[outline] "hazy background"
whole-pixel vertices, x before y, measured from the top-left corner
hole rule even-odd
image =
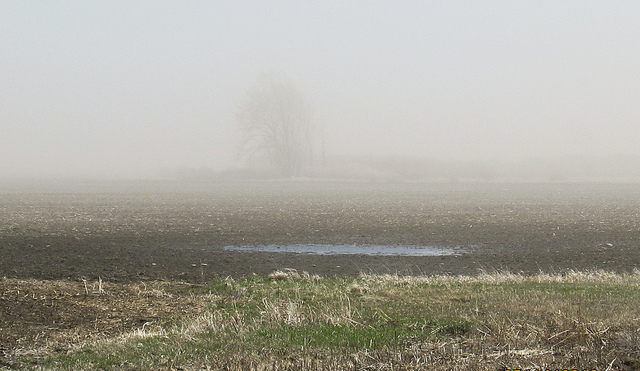
[[[216,171],[238,166],[235,149],[240,137],[234,118],[237,104],[265,71],[287,75],[314,105],[317,119],[324,124],[325,150],[329,156],[421,157],[450,163],[588,157],[607,158],[619,155],[632,162],[640,153],[640,1],[236,1],[50,1],[0,1],[0,177],[145,178],[182,168],[208,168]]]

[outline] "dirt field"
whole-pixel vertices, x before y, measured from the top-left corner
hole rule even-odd
[[[640,264],[640,185],[567,184],[449,185],[300,183],[231,184],[121,183],[49,187],[45,192],[36,187],[30,191],[6,191],[0,195],[0,277],[48,279],[83,279],[122,282],[155,279],[166,279],[199,282],[215,276],[263,274],[286,266],[327,276],[356,274],[362,271],[426,274],[472,274],[481,269],[532,273],[570,269],[602,269],[628,272]],[[461,246],[470,252],[460,256],[422,257],[328,256],[250,252],[244,253],[224,251],[223,246],[231,245],[284,244],[289,243],[392,245]]]
[[[619,272],[630,272],[640,265],[640,186],[615,184],[442,184],[434,185],[416,184],[281,182],[228,184],[146,183],[91,183],[32,185],[28,188],[4,184],[0,190],[0,278],[0,321],[2,348],[11,350],[23,339],[25,344],[33,344],[39,332],[26,330],[36,325],[46,329],[64,308],[65,299],[84,291],[83,282],[127,285],[120,288],[124,292],[142,281],[163,280],[200,283],[217,276],[239,276],[268,273],[277,269],[292,268],[324,276],[355,275],[361,272],[415,274],[474,274],[482,270],[500,270],[529,273],[601,269]],[[295,243],[320,244],[397,245],[459,247],[467,251],[459,256],[413,257],[319,255],[225,251],[224,246],[233,246]],[[15,279],[62,280],[72,285],[66,288],[47,288],[49,297],[60,297],[53,307],[38,302],[38,283],[20,291]],[[122,330],[133,327],[150,316],[161,318],[163,311],[130,316],[125,311],[120,322],[106,329]],[[84,310],[76,316],[94,318],[94,312]],[[153,301],[144,304],[153,308]]]

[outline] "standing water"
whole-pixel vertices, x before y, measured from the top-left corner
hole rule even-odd
[[[432,256],[455,255],[460,252],[460,248],[439,248],[428,246],[405,246],[375,245],[356,245],[334,244],[299,244],[279,245],[271,244],[273,245],[251,246],[228,246],[224,247],[225,250],[234,251],[259,252],[301,253],[323,255],[355,254],[368,255],[395,256]]]

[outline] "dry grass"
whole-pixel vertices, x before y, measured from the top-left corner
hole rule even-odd
[[[322,278],[293,270],[282,270],[265,277],[253,276],[242,280],[220,279],[203,286],[139,285],[127,288],[131,295],[172,303],[187,299],[201,313],[167,321],[149,321],[119,335],[69,343],[63,352],[38,354],[13,351],[5,357],[5,364],[23,368],[46,369],[181,369],[282,370],[291,369],[428,370],[566,369],[631,370],[640,369],[640,272],[622,275],[599,271],[527,276],[504,273],[484,273],[477,276],[430,276],[362,275],[357,278]],[[114,294],[115,286],[104,282],[104,295],[93,295],[105,299]],[[53,286],[67,284],[54,281]]]
[[[269,274],[268,277],[275,280],[304,280],[317,281],[323,278],[318,275],[312,275],[305,271],[299,273],[296,269],[288,268],[283,269],[275,271]]]
[[[367,281],[382,282],[387,282],[395,284],[404,285],[412,284],[415,285],[427,284],[432,285],[439,285],[455,283],[476,283],[491,284],[514,283],[600,283],[611,284],[640,285],[640,270],[636,269],[632,274],[619,274],[602,270],[586,271],[587,272],[571,270],[562,273],[552,274],[542,272],[536,275],[529,275],[517,274],[509,272],[483,272],[474,276],[460,275],[452,276],[448,275],[422,276],[398,275],[383,274],[383,275],[362,273],[360,276]]]

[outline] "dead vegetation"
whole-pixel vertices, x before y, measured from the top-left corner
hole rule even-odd
[[[203,308],[195,302],[195,297],[167,292],[167,287],[174,291],[189,286],[181,283],[156,282],[129,284],[120,284],[101,281],[56,281],[7,279],[0,279],[0,338],[2,346],[2,357],[15,356],[37,355],[44,351],[53,351],[65,349],[69,345],[102,338],[108,338],[140,328],[167,324],[172,318],[197,315]]]
[[[485,273],[475,276],[413,276],[364,274],[356,278],[324,278],[291,269],[284,269],[267,276],[251,276],[244,279],[217,279],[203,286],[172,282],[152,282],[127,285],[95,282],[1,280],[3,349],[2,364],[5,368],[70,369],[228,369],[279,370],[288,369],[437,370],[454,369],[493,370],[497,368],[633,370],[640,367],[640,272],[621,275],[603,271],[577,272],[528,276],[506,273]],[[23,308],[20,316],[12,315],[13,308]]]

